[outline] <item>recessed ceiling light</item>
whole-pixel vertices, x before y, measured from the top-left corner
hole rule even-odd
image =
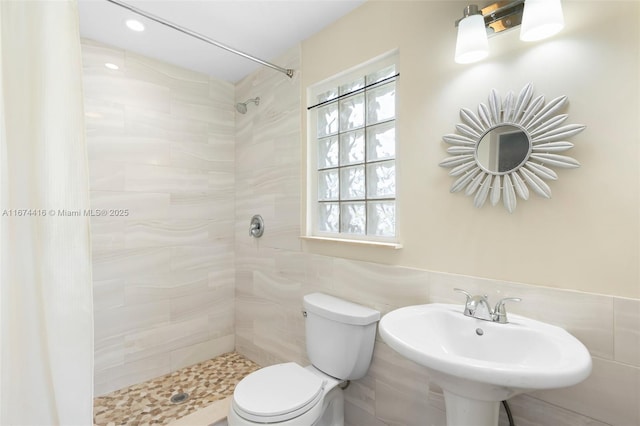
[[[145,27],[144,24],[137,20],[133,19],[130,19],[126,21],[126,23],[127,27],[132,30],[138,32],[144,31]]]
[[[118,70],[119,68],[119,66],[115,64],[111,63],[104,63],[105,67],[112,70]]]

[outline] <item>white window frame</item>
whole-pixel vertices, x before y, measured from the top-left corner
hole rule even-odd
[[[396,139],[395,148],[395,177],[396,189],[394,198],[395,208],[395,236],[381,236],[364,234],[338,233],[318,231],[318,166],[317,107],[307,110],[307,175],[306,220],[306,238],[331,240],[356,243],[370,243],[389,246],[395,248],[400,248],[399,240],[398,211],[398,135],[398,86],[396,77],[395,114],[394,122]],[[398,60],[398,52],[394,51],[360,65],[307,88],[307,101],[309,105],[315,105],[319,95],[344,84],[350,83],[361,77],[381,70],[391,65],[395,65],[397,74],[399,73]],[[369,126],[365,125],[364,129]]]

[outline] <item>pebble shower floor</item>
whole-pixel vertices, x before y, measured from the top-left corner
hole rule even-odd
[[[137,425],[164,425],[192,413],[232,394],[237,383],[244,377],[260,367],[234,351],[209,360],[177,371],[150,381],[128,387],[94,399],[94,426]],[[183,403],[171,403],[171,397],[180,393],[186,393],[190,396]]]

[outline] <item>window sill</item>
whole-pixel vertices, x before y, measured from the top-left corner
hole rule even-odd
[[[337,238],[324,237],[310,236],[300,236],[300,239],[308,241],[321,241],[343,243],[352,245],[356,245],[374,247],[388,248],[396,250],[403,247],[401,243],[383,242],[377,241],[357,240]]]

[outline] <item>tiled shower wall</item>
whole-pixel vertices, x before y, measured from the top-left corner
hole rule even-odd
[[[460,296],[451,290],[456,286],[477,293],[488,293],[492,301],[503,295],[522,297],[523,302],[510,305],[510,311],[564,327],[588,346],[593,358],[593,372],[585,382],[573,387],[518,396],[509,401],[518,426],[550,425],[561,426],[640,425],[640,300],[601,295],[362,262],[311,254],[300,250],[300,188],[301,134],[299,118],[300,92],[296,79],[292,81],[270,70],[262,69],[237,84],[235,96],[239,100],[260,95],[264,102],[237,120],[236,159],[237,210],[236,215],[236,350],[264,366],[286,360],[307,364],[303,318],[301,314],[303,295],[315,291],[322,291],[387,312],[401,306],[434,302],[461,303]],[[370,373],[363,379],[352,383],[346,391],[345,421],[351,426],[411,425],[445,425],[443,395],[423,368],[399,356],[378,338]],[[248,236],[249,217],[257,212],[265,217],[265,235],[257,241]],[[299,51],[295,49],[274,62],[299,70]],[[500,426],[509,424],[503,412]]]
[[[90,41],[83,40],[85,117],[89,157],[91,208],[97,210],[107,209],[105,215],[91,218],[92,236],[95,324],[95,396],[165,374],[234,349],[234,246],[234,86],[203,75]],[[119,65],[118,71],[105,68],[107,62]]]

